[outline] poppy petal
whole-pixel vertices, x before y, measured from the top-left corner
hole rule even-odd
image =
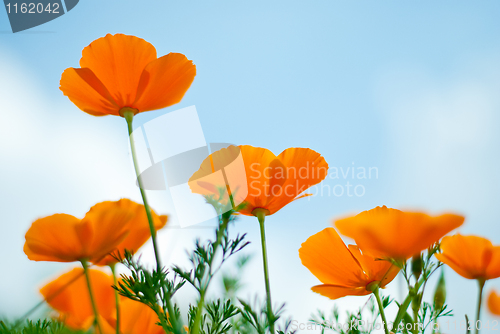
[[[361,266],[366,275],[372,280],[381,282],[379,286],[384,287],[389,283],[396,277],[400,270],[399,268],[388,261],[374,258],[374,257],[368,254],[362,253],[358,246],[353,245],[349,245],[348,248],[349,250],[356,259]]]
[[[489,293],[487,302],[489,311],[493,314],[496,315],[500,316],[500,295],[494,290]]]
[[[127,235],[114,249],[110,255],[108,255],[101,259],[95,259],[96,262],[91,261],[98,265],[109,265],[117,262],[117,258],[123,258],[126,250],[133,253],[137,252],[142,245],[151,237],[149,224],[144,205],[132,201],[127,199],[122,199],[117,202],[111,202],[113,206],[125,211],[131,217],[129,222],[126,223],[127,229]],[[166,215],[159,216],[151,209],[151,214],[153,218],[155,229],[157,231],[165,226],[168,219]]]
[[[492,254],[491,259],[487,266],[486,273],[486,278],[489,279],[494,279],[500,277],[500,246],[496,246],[492,248]]]
[[[350,287],[355,287],[364,286],[367,279],[360,266],[346,246],[334,228],[327,228],[310,237],[304,242],[299,250],[299,255],[303,265],[309,269],[313,275],[317,277],[322,283],[340,285]]]
[[[266,193],[266,189],[269,189],[269,185],[270,181],[269,176],[270,165],[277,157],[269,150],[264,148],[254,147],[246,145],[239,146],[244,161],[246,177],[247,177],[248,193],[246,199],[247,205],[239,212],[245,215],[252,215],[252,211],[256,208],[265,208],[265,204],[267,203],[269,192]]]
[[[461,264],[457,263],[456,263],[454,259],[444,254],[440,253],[436,253],[435,256],[438,260],[446,264],[458,274],[463,277],[469,279],[476,279],[478,274],[476,272],[472,273],[461,266]]]
[[[232,196],[235,203],[239,204],[245,199],[247,186],[247,182],[242,155],[239,147],[232,145],[216,151],[203,160],[198,170],[190,178],[188,183],[192,192],[207,196],[213,196],[221,203],[225,205],[229,200],[229,194]]]
[[[34,222],[26,234],[26,241],[24,247],[24,251],[30,260],[39,261],[72,262],[84,258],[86,254],[82,248],[79,235],[77,233],[76,227],[80,225],[81,221],[75,217],[65,214],[57,214],[39,219]]]
[[[170,53],[149,63],[144,70],[141,75],[137,91],[137,96],[132,106],[140,111],[140,112],[164,108],[180,102],[192,83],[196,74],[196,67],[190,59],[189,61],[185,55],[178,53]]]
[[[93,239],[88,244],[87,249],[91,262],[102,258],[108,254],[112,253],[120,243],[127,235],[130,231],[129,226],[132,217],[132,213],[120,207],[118,202],[107,201],[96,204],[91,208],[82,221],[82,223],[87,224],[93,229]]]
[[[49,305],[60,313],[67,326],[77,330],[87,330],[92,325],[94,316],[83,268],[75,268],[42,287],[40,291]],[[114,311],[115,304],[114,297],[114,291],[112,287],[113,281],[112,277],[100,271],[90,269],[89,275],[92,288],[95,295],[96,306],[100,314],[105,317],[110,317]]]
[[[311,288],[312,291],[322,295],[329,298],[333,300],[347,296],[362,296],[370,294],[371,292],[367,290],[363,287],[348,287],[336,285],[328,284],[324,284],[322,285],[318,285]]]
[[[456,228],[463,224],[464,217],[459,215],[449,214],[433,217],[423,213],[417,212],[405,212],[398,210],[388,208],[384,206],[369,210],[352,217],[336,220],[335,225],[343,235],[354,239],[359,247],[365,251],[384,257],[405,260],[417,254],[431,246],[446,234]]]
[[[277,158],[286,166],[287,174],[286,182],[282,185],[283,191],[279,196],[274,196],[268,208],[271,212],[275,212],[294,200],[312,186],[321,182],[326,177],[328,170],[328,165],[325,160],[320,154],[313,150],[308,148],[288,148],[281,153]]]
[[[109,34],[104,37],[98,39],[94,41],[88,46],[83,49],[80,64],[81,68],[89,68],[95,74],[108,90],[113,98],[120,107],[131,107],[136,98],[136,94],[140,79],[143,71],[149,63],[157,59],[156,50],[153,45],[138,37],[120,34],[113,35]]]
[[[492,258],[492,254],[493,246],[490,241],[484,238],[476,236],[464,236],[460,234],[446,237],[442,240],[440,245],[441,253],[435,254],[436,258],[449,266],[460,275],[468,279],[487,278],[486,269]]]
[[[146,305],[139,302],[128,299],[122,299],[120,307],[121,317],[120,329],[123,333],[132,334],[141,334],[145,333],[152,334],[163,334],[166,332],[158,324],[159,320],[157,314],[150,308]]]
[[[60,82],[60,90],[81,110],[95,116],[102,116],[110,114],[117,115],[120,109],[115,101],[107,89],[91,70],[87,68],[68,68],[62,74]]]

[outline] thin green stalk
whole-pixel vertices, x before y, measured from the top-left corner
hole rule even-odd
[[[94,323],[97,328],[99,333],[101,334],[103,333],[99,322],[99,314],[95,300],[92,289],[91,283],[90,276],[88,272],[88,264],[86,260],[82,260],[81,263],[82,264],[86,280],[89,293],[90,299],[94,314]]]
[[[115,296],[116,312],[116,334],[120,334],[120,326],[121,320],[120,313],[120,306],[118,290],[114,289]],[[111,264],[110,267],[112,272],[114,285],[116,287],[118,286],[117,282],[116,269],[115,271],[116,264]]]
[[[38,303],[33,307],[30,309],[21,317],[15,322],[13,328],[16,328],[20,326],[24,321],[27,318],[33,313],[47,302],[49,302],[77,280],[82,276],[85,274],[81,273],[68,282],[53,293]]]
[[[266,294],[267,300],[267,313],[270,330],[271,334],[275,333],[274,319],[274,315],[272,309],[272,305],[270,284],[268,266],[267,250],[265,232],[265,216],[266,214],[264,210],[260,209],[256,209],[253,213],[257,216],[259,222],[260,228],[261,239],[263,262],[263,267],[265,279]]]
[[[133,123],[134,112],[131,110],[125,110],[121,113],[126,120],[127,124],[131,151],[135,170],[140,191],[143,201],[149,225],[154,251],[157,267],[157,271],[160,272],[162,268],[156,237],[156,231],[151,211],[143,185],[137,160],[135,145],[132,135],[133,131],[132,123]]]
[[[204,300],[205,296],[204,295],[204,291],[201,291],[200,294],[200,298],[197,305],[197,310],[194,322],[193,323],[193,334],[199,334],[200,332],[200,328],[202,316],[202,312],[204,307]]]
[[[419,326],[418,319],[419,309],[414,309],[413,312],[414,319],[413,320],[413,328],[412,330],[413,334],[418,334],[419,332]]]
[[[143,185],[137,160],[135,145],[132,135],[133,131],[132,122],[133,124],[134,109],[128,108],[124,108],[119,112],[125,119],[127,123],[130,145],[134,167],[137,179],[144,205],[149,225],[157,267],[158,272],[162,272],[162,266],[159,254],[159,251],[157,243],[156,232],[151,211]],[[169,298],[166,300],[167,306],[167,310],[169,313],[169,318],[175,334],[179,334],[185,332],[180,321],[177,321],[173,307]],[[163,288],[165,296],[167,296],[164,286]]]
[[[377,302],[379,310],[379,312],[381,316],[384,328],[385,334],[390,334],[389,329],[388,331],[388,326],[385,314],[384,307],[383,307],[379,292],[379,288],[378,285],[372,290]]]
[[[476,322],[474,325],[475,330],[475,334],[478,334],[479,332],[479,323],[481,311],[482,302],[483,288],[484,290],[485,280],[483,279],[478,279],[479,288],[478,301],[476,317]]]
[[[204,305],[205,295],[208,289],[209,285],[211,281],[211,276],[209,275],[206,282],[203,287],[200,288],[200,298],[198,302],[197,308],[197,312],[193,324],[193,334],[199,334],[200,330],[200,327]],[[215,257],[215,255],[222,242],[222,239],[229,223],[229,219],[223,217],[221,223],[217,232],[216,241],[213,245],[214,257],[213,255],[207,267],[211,268],[213,260]]]
[[[398,312],[395,319],[393,323],[393,328],[397,329],[407,310],[413,299],[417,294],[420,287],[425,281],[426,277],[425,273],[410,291],[409,291],[408,295],[404,301],[399,308]]]

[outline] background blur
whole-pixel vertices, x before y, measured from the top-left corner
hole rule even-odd
[[[373,208],[378,205],[425,210],[434,214],[449,211],[465,214],[467,220],[460,232],[488,237],[500,245],[500,227],[498,217],[499,190],[500,100],[500,1],[486,1],[348,1],[330,0],[300,1],[150,1],[86,0],[58,19],[27,31],[12,34],[5,11],[0,9],[0,248],[1,259],[0,292],[0,317],[18,318],[41,299],[37,288],[73,265],[28,261],[23,251],[24,234],[34,219],[59,212],[82,216],[96,202],[126,197],[140,201],[128,155],[126,121],[118,117],[95,118],[78,110],[58,89],[60,76],[66,67],[78,67],[82,49],[92,41],[109,33],[125,33],[142,37],[156,46],[159,55],[181,51],[197,65],[198,75],[182,102],[168,109],[136,116],[136,126],[167,112],[196,104],[207,142],[226,142],[266,147],[277,154],[289,146],[309,147],[323,154],[332,169],[338,168],[338,179],[332,174],[316,191],[319,195],[293,203],[267,220],[271,282],[274,302],[287,302],[287,312],[300,322],[305,322],[316,309],[331,310],[333,302],[309,291],[318,281],[299,261],[297,249],[309,236],[331,225],[332,218]],[[159,233],[164,263],[185,263],[185,249],[191,249],[194,237],[211,237],[213,232],[205,228],[179,229],[177,225],[168,192],[149,192],[155,211],[172,214],[169,227]],[[257,220],[244,216],[231,231],[248,232],[251,243],[246,252],[256,254],[246,272],[243,296],[250,298],[255,290],[264,293]],[[477,291],[476,283],[462,278],[447,268],[448,300],[458,322],[464,320],[464,314],[474,315]],[[367,180],[340,173],[354,167],[376,167],[378,174]],[[336,304],[353,310],[367,301],[365,297],[340,299]],[[400,299],[397,279],[386,291]],[[486,283],[486,292],[500,287],[499,280]],[[357,187],[359,196],[347,192],[347,182]],[[149,244],[143,251],[145,260],[152,260]]]

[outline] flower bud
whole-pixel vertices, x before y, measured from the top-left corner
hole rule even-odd
[[[434,306],[435,310],[441,310],[444,306],[446,299],[446,285],[444,275],[444,270],[442,270],[441,273],[440,277],[438,281],[436,289],[434,295]]]
[[[423,261],[421,254],[417,254],[419,255],[415,255],[412,259],[411,266],[412,273],[415,278],[415,279],[417,282],[420,277],[421,273],[422,273]]]
[[[423,293],[421,292],[417,294],[412,301],[412,308],[415,314],[419,312],[422,301]],[[414,320],[417,321],[417,319]]]

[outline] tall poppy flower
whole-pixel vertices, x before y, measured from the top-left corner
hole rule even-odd
[[[113,251],[122,242],[129,232],[129,225],[132,214],[117,202],[102,202],[93,206],[82,220],[67,214],[57,214],[36,220],[27,232],[25,238],[24,252],[30,260],[39,261],[70,262],[102,258]]]
[[[299,250],[299,255],[303,265],[309,269],[313,275],[317,277],[323,284],[312,287],[312,291],[318,293],[331,299],[337,299],[346,296],[360,296],[367,295],[373,292],[373,285],[383,288],[395,278],[400,269],[396,266],[387,261],[379,260],[370,255],[365,253],[358,247],[354,245],[346,246],[334,228],[327,228],[310,237],[304,242]]]
[[[500,246],[494,246],[488,239],[477,236],[464,236],[460,234],[446,237],[441,241],[440,248],[441,252],[434,255],[438,260],[446,264],[463,277],[469,279],[478,279],[487,280],[500,277]]]
[[[232,146],[215,152],[203,161],[199,170],[190,178],[189,183],[192,191],[204,195],[219,195],[219,189],[226,187],[225,180],[214,176],[215,172],[223,169],[241,155],[243,162],[240,169],[231,169],[228,176],[231,192],[235,192],[235,196],[240,197],[245,194],[242,199],[247,204],[239,212],[245,215],[255,215],[255,209],[264,210],[267,216],[275,213],[291,202],[306,195],[301,196],[307,189],[323,180],[327,176],[328,165],[323,157],[318,153],[308,148],[290,148],[285,150],[277,156],[268,149],[243,145],[238,147]]]
[[[95,116],[115,115],[121,116],[126,120],[132,156],[138,183],[146,212],[158,271],[162,271],[162,266],[157,243],[155,223],[149,206],[140,174],[133,137],[133,119],[136,114],[147,111],[164,108],[180,102],[193,81],[196,74],[196,66],[181,53],[170,53],[157,59],[155,47],[144,40],[137,37],[120,34],[113,35],[109,34],[96,40],[83,50],[80,62],[81,68],[69,68],[64,71],[61,77],[60,88],[64,94],[79,108],[85,112]],[[180,328],[182,322],[177,320],[173,314],[171,321],[174,328]]]
[[[95,257],[89,260],[98,265],[112,265],[116,263],[118,258],[123,258],[125,250],[135,253],[149,238],[151,236],[149,227],[148,220],[144,206],[128,199],[122,199],[116,202],[116,206],[126,211],[130,214],[131,218],[127,228],[128,232],[124,239],[115,247],[111,254],[104,257]],[[156,231],[157,230],[163,228],[166,224],[168,216],[164,215],[157,215],[153,210],[151,213]]]
[[[500,295],[494,290],[492,291],[491,291],[488,297],[487,304],[488,304],[488,308],[491,313],[495,315],[500,316]]]
[[[272,305],[267,258],[267,251],[264,222],[266,216],[274,214],[282,208],[297,199],[308,195],[302,195],[307,189],[323,180],[327,176],[328,166],[325,160],[319,153],[307,148],[290,148],[285,150],[277,156],[267,149],[244,145],[237,147],[233,146],[216,152],[203,161],[199,170],[190,178],[189,183],[192,191],[206,196],[214,195],[217,199],[227,187],[226,199],[223,195],[222,201],[227,203],[227,197],[236,197],[238,204],[242,200],[245,205],[239,208],[238,212],[244,215],[257,216],[260,228],[264,275],[266,288],[267,306],[267,319],[274,319]],[[241,163],[226,168],[234,161],[241,157]],[[274,322],[269,321],[270,332],[274,333]],[[216,172],[225,170],[223,177],[218,177]]]
[[[464,217],[453,214],[445,214],[438,216],[432,216],[418,212],[405,212],[383,206],[347,218],[336,220],[335,225],[340,233],[355,240],[356,244],[362,249],[379,257],[400,260],[405,260],[417,254],[431,246],[448,233],[463,224]]]
[[[138,37],[121,34],[109,35],[98,39],[83,49],[82,56],[80,63],[81,68],[68,68],[63,72],[60,83],[60,89],[79,109],[94,116],[115,115],[121,115],[120,111],[124,108],[134,110],[134,114],[151,110],[164,108],[180,102],[193,81],[196,74],[196,66],[181,53],[170,53],[159,58],[153,45]]]
[[[87,287],[87,283],[85,279],[83,269],[79,268],[75,268],[42,287],[40,291],[47,303],[55,310],[59,313],[60,319],[64,321],[67,326],[76,330],[88,330],[94,321],[94,314],[91,299]],[[93,270],[88,270],[93,291],[95,291],[95,301],[100,317],[105,318],[109,318],[113,316],[115,307],[115,301],[112,277],[99,270]]]

